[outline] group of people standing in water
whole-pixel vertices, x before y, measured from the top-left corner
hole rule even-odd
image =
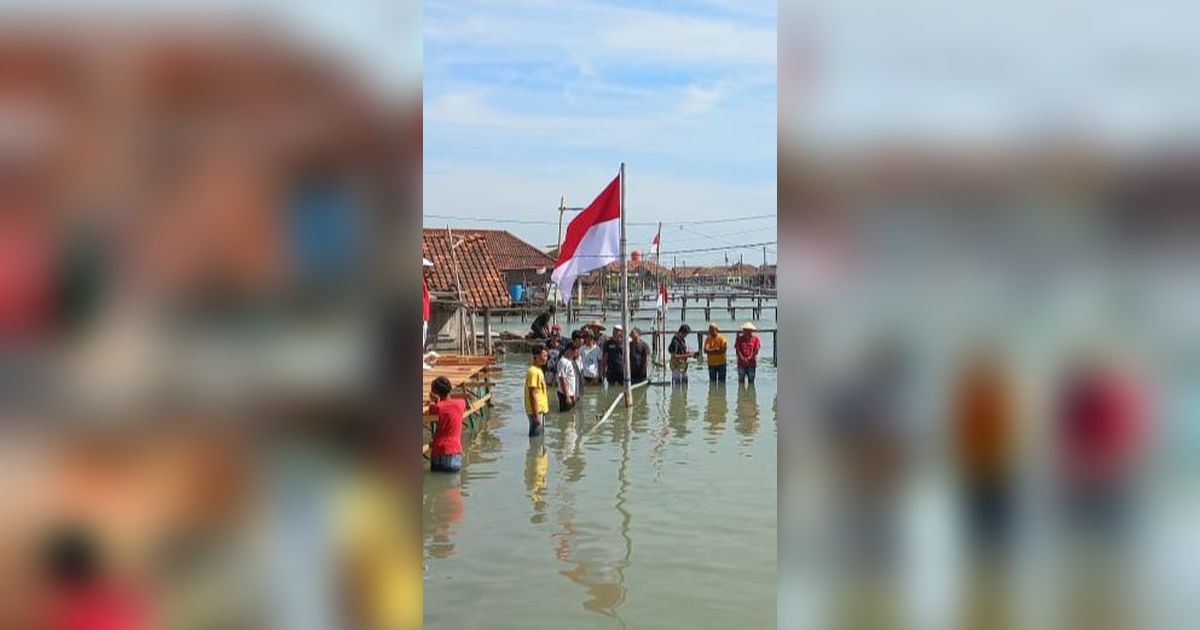
[[[559,401],[559,412],[567,412],[573,408],[583,387],[593,385],[623,386],[625,382],[625,331],[622,325],[613,325],[611,337],[605,335],[606,327],[596,319],[571,333],[570,339],[563,338],[561,324],[548,324],[554,310],[548,310],[532,323],[530,338],[545,339],[533,348],[531,364],[525,379],[525,406],[530,425],[530,437],[541,435],[544,414],[549,412],[548,383],[554,383]],[[756,327],[748,322],[742,326],[734,345],[740,385],[753,386],[761,343],[756,334]],[[690,359],[699,357],[700,352],[689,349],[687,336],[693,333],[689,325],[683,323],[670,340],[667,349],[672,385],[687,385]],[[716,323],[710,323],[703,347],[711,383],[725,383],[728,344]],[[641,329],[633,328],[629,333],[628,347],[631,385],[646,382],[651,364],[651,348],[642,337]]]

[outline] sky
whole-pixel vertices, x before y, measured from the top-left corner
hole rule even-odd
[[[908,136],[923,140],[984,142],[995,145],[1056,134],[1095,138],[1123,147],[1200,138],[1200,50],[1195,33],[1195,4],[1177,0],[1143,3],[1019,0],[986,0],[980,4],[943,0],[844,0],[813,2],[783,1],[780,21],[786,69],[808,69],[807,76],[785,77],[783,128],[810,148],[816,143],[843,148],[889,135]]]
[[[762,263],[764,241],[770,263],[775,260],[776,164],[776,1],[736,0],[591,2],[583,0],[488,0],[481,2],[426,1],[423,8],[424,150],[424,206],[426,227],[467,226],[504,228],[539,247],[557,243],[558,207],[563,196],[568,207],[586,206],[626,163],[626,204],[630,249],[648,249],[658,221],[663,221],[663,263],[712,264],[744,255],[747,262]],[[717,218],[723,223],[696,223]]]

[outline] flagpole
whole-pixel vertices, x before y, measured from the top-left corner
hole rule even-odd
[[[632,407],[630,345],[631,330],[629,324],[628,288],[626,227],[625,194],[625,165],[623,161],[620,165],[619,177],[620,181],[620,238],[621,276],[622,284],[621,289],[622,321],[624,350],[623,354],[624,370],[624,398],[626,407]]]
[[[665,313],[667,306],[665,296],[663,296],[663,285],[661,259],[661,229],[662,223],[659,221],[656,236],[657,244],[655,248],[655,257],[657,284],[656,290],[663,298],[663,302],[656,315],[656,319],[658,323],[657,327],[662,334],[655,337],[659,339],[656,358],[661,362],[660,371],[665,368],[665,349],[666,339],[665,332],[666,328],[665,321]]]

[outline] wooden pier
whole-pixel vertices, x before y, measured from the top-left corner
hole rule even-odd
[[[467,409],[464,415],[464,426],[473,430],[491,404],[491,388],[494,384],[494,379],[501,371],[494,356],[450,355],[440,355],[435,364],[429,369],[423,370],[423,383],[422,412],[423,422],[432,433],[437,417],[424,413],[431,384],[437,377],[444,376],[450,380],[452,387],[451,397],[467,400]]]
[[[714,313],[727,314],[730,319],[737,320],[740,316],[753,320],[763,319],[765,313],[770,313],[774,318],[778,318],[778,295],[773,292],[704,291],[700,292],[686,292],[668,296],[668,305],[673,319],[678,312],[678,321],[684,322],[702,312],[705,322],[712,320]],[[612,299],[599,300],[588,299],[572,302],[562,314],[567,322],[578,322],[593,319],[607,320],[609,315],[620,316],[620,302]],[[491,310],[491,315],[503,323],[512,318],[524,323],[530,321],[545,309],[544,305],[526,304]],[[630,319],[636,321],[652,321],[657,313],[656,296],[649,293],[630,297]]]

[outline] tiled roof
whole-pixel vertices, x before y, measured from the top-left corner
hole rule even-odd
[[[636,261],[632,260],[628,261],[627,272],[634,273],[644,270],[655,275],[661,274],[668,275],[671,271],[652,261],[643,258]],[[620,272],[620,261],[607,264],[608,271],[616,272]]]
[[[502,274],[491,254],[483,237],[477,234],[464,234],[457,230],[452,230],[454,239],[463,243],[452,254],[449,235],[445,229],[425,229],[423,233],[423,255],[434,263],[429,272],[429,289],[435,292],[456,292],[456,288],[455,260],[459,267],[458,277],[462,282],[463,304],[470,308],[496,308],[510,305],[510,299]]]
[[[763,272],[761,268],[747,263],[736,263],[730,266],[698,266],[676,267],[671,270],[675,278],[710,277],[739,276],[748,276],[759,275]]]
[[[520,239],[506,230],[490,229],[454,229],[454,234],[469,235],[478,235],[484,238],[488,248],[499,269],[503,271],[547,268],[552,270],[556,260],[538,248]]]

